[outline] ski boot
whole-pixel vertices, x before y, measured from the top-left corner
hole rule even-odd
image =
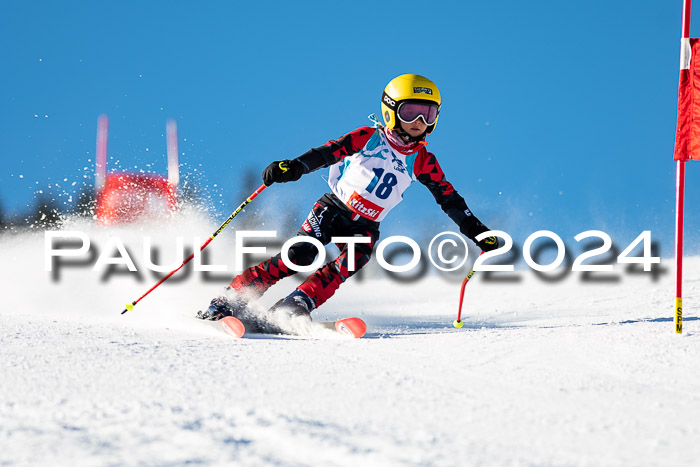
[[[227,316],[233,316],[240,319],[241,316],[248,314],[247,301],[234,292],[230,287],[226,287],[226,293],[222,296],[216,297],[212,299],[208,308],[204,311],[197,311],[197,317],[201,319],[215,321]]]
[[[251,333],[278,334],[284,332],[278,326],[270,321],[270,315],[265,316],[266,312],[259,312],[249,306],[249,302],[238,293],[229,287],[226,287],[225,295],[213,298],[208,308],[204,311],[198,311],[197,318],[208,320],[218,320],[227,316],[232,316],[240,320],[245,326],[246,332]]]
[[[315,306],[311,298],[302,291],[297,289],[285,298],[280,300],[270,308],[269,313],[279,316],[290,318],[303,317],[311,319],[311,312],[315,307]]]
[[[312,324],[311,313],[315,307],[313,300],[301,290],[297,289],[289,295],[275,304],[268,312],[270,323],[274,325],[282,334],[303,335],[309,334]]]

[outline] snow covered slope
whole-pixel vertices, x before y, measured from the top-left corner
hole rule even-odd
[[[368,336],[356,341],[332,333],[312,339],[266,336],[234,340],[191,318],[225,283],[203,281],[197,276],[159,288],[128,314],[120,316],[124,304],[138,297],[155,282],[148,272],[141,283],[124,274],[101,281],[104,270],[63,269],[57,282],[44,269],[44,234],[1,237],[3,300],[0,312],[0,464],[68,465],[205,464],[268,465],[696,465],[700,460],[700,341],[697,316],[700,305],[700,259],[686,260],[685,334],[674,335],[671,317],[673,294],[671,264],[656,283],[649,276],[622,274],[619,282],[583,283],[577,275],[549,284],[526,272],[519,283],[486,283],[477,273],[467,288],[463,329],[452,329],[460,285],[434,276],[406,285],[385,278],[350,281],[318,313],[319,320],[355,314],[368,322]],[[108,231],[76,223],[64,228],[87,231],[95,244],[103,245],[109,235],[118,235],[136,257],[145,234],[162,246],[175,235],[203,237],[211,228],[198,222],[178,222],[163,229],[134,227]],[[227,263],[233,239],[223,235],[214,242],[211,263]],[[294,288],[294,278],[277,284],[262,301],[268,305]]]

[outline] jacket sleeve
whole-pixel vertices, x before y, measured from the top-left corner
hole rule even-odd
[[[456,224],[461,226],[464,221],[468,218],[472,218],[476,219],[469,209],[463,197],[456,191],[451,183],[446,180],[445,176],[434,154],[422,150],[414,165],[414,174],[419,182],[426,186],[442,209]]]
[[[376,130],[372,127],[361,127],[353,131],[344,135],[336,140],[332,140],[322,146],[311,149],[296,159],[303,164],[305,174],[312,172],[318,169],[330,166],[338,162],[348,155],[351,155],[363,148]]]

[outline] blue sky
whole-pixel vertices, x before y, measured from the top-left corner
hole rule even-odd
[[[206,187],[222,216],[239,204],[245,171],[260,172],[271,160],[294,157],[368,122],[366,115],[379,111],[380,92],[389,80],[400,73],[420,73],[436,81],[443,95],[443,107],[437,129],[427,140],[450,180],[487,226],[508,231],[517,241],[540,229],[553,230],[568,243],[581,231],[600,228],[624,245],[642,230],[651,230],[664,256],[672,256],[676,166],[672,159],[675,126],[682,2],[608,0],[580,2],[533,1],[385,2],[4,2],[0,16],[0,155],[5,166],[0,175],[0,202],[7,213],[23,212],[36,202],[35,191],[52,186],[54,193],[73,193],[84,181],[92,181],[97,115],[110,116],[110,155],[123,167],[165,171],[165,120],[174,117],[178,123],[184,176]],[[427,190],[418,184],[407,191],[406,200],[385,220],[383,233],[410,233],[417,221],[438,231],[454,226],[435,204]],[[295,199],[303,215],[326,188],[320,172],[295,183],[269,189],[260,205],[284,211],[286,200]],[[687,249],[697,251],[700,223],[700,163],[687,163]],[[698,27],[691,27],[691,36],[700,34]]]

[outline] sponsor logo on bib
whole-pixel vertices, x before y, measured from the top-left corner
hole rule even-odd
[[[353,192],[352,196],[348,200],[346,204],[352,211],[370,220],[376,220],[383,210],[384,209],[361,196],[356,192]]]

